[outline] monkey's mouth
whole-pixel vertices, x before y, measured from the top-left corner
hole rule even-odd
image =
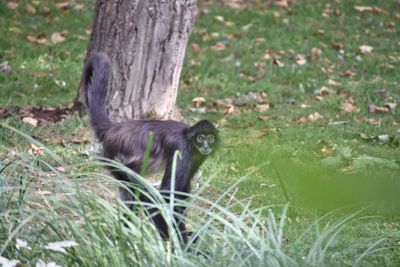
[[[212,149],[208,148],[201,147],[200,149],[199,147],[199,152],[203,155],[210,155],[212,151]]]

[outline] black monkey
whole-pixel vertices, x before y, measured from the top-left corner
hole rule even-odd
[[[173,191],[177,193],[174,198],[185,199],[185,195],[180,195],[178,192],[191,193],[191,180],[207,156],[213,153],[219,142],[218,130],[208,120],[202,120],[192,126],[179,122],[170,120],[166,121],[154,120],[136,120],[114,123],[109,119],[106,109],[105,102],[111,71],[111,64],[109,59],[105,54],[97,53],[90,56],[85,64],[83,76],[83,84],[91,125],[96,136],[103,145],[103,157],[118,160],[137,173],[141,170],[149,133],[153,132],[153,143],[151,147],[147,174],[160,170],[165,169],[161,184],[161,193],[168,197],[171,190],[171,176],[173,156],[176,150],[180,151],[180,156],[177,161],[175,187]],[[148,212],[153,215],[153,221],[162,236],[168,238],[167,226],[161,215],[157,215],[153,209]],[[133,183],[137,183],[134,178],[117,169],[109,168],[114,177],[120,180]],[[183,241],[187,242],[186,229],[184,223],[177,219],[179,230]],[[186,211],[181,207],[176,207],[176,211],[182,214]],[[142,194],[139,199],[142,201],[151,201]],[[127,198],[126,191],[122,192],[121,197]]]

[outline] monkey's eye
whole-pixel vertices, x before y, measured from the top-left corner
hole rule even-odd
[[[214,136],[213,135],[209,135],[208,134],[207,139],[209,143],[213,143],[214,141]]]
[[[205,136],[201,134],[202,135],[198,135],[196,139],[197,141],[197,142],[201,143],[204,142]]]

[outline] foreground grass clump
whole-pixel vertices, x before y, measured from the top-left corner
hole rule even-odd
[[[187,246],[180,244],[178,235],[172,234],[170,242],[162,241],[145,213],[134,214],[116,198],[116,187],[122,185],[101,173],[88,172],[76,173],[68,171],[75,166],[66,166],[50,149],[44,149],[46,154],[40,157],[20,154],[14,154],[13,159],[2,163],[0,179],[0,233],[0,255],[9,260],[17,260],[24,264],[33,265],[40,261],[56,263],[63,266],[244,266],[320,266],[336,264],[352,264],[356,266],[372,259],[375,252],[382,248],[385,239],[381,238],[360,243],[355,241],[346,248],[349,252],[339,252],[334,248],[337,237],[343,229],[362,219],[362,211],[337,216],[334,211],[309,222],[309,227],[296,237],[288,239],[285,228],[288,215],[288,206],[274,208],[278,213],[267,207],[254,209],[246,202],[235,199],[234,192],[240,180],[225,191],[225,193],[212,201],[203,196],[207,188],[201,188],[198,194],[191,195],[192,201],[179,203],[200,216],[186,218],[186,222],[195,233]],[[170,204],[164,202],[159,193],[138,176],[150,195],[155,200],[154,204],[171,224],[169,229],[173,229],[173,210]],[[114,162],[108,162],[118,166],[125,171],[130,171]],[[3,152],[10,152],[9,148],[2,146]],[[94,169],[99,164],[95,161],[91,163]],[[132,203],[140,208],[143,203]]]
[[[360,265],[400,266],[399,169],[399,103],[400,58],[398,26],[399,22],[397,1],[339,1],[320,0],[296,1],[287,9],[271,6],[265,8],[264,1],[248,1],[255,4],[239,10],[217,5],[212,1],[199,1],[200,10],[187,52],[177,102],[186,120],[192,122],[207,118],[218,124],[224,142],[218,153],[204,164],[202,186],[195,196],[189,214],[193,230],[215,227],[207,233],[200,231],[200,240],[190,252],[177,248],[171,254],[168,245],[159,240],[144,216],[129,215],[134,223],[119,223],[117,219],[128,213],[116,200],[113,182],[101,174],[103,170],[90,155],[92,137],[86,120],[74,114],[57,124],[45,122],[36,127],[22,122],[14,107],[70,105],[77,91],[87,44],[92,16],[92,1],[76,0],[65,9],[58,7],[53,0],[30,1],[37,13],[29,13],[25,1],[2,1],[0,5],[0,64],[7,61],[13,72],[0,72],[0,115],[7,108],[11,114],[1,120],[25,133],[32,139],[21,138],[10,128],[0,128],[1,211],[0,232],[1,256],[35,265],[39,259],[68,266],[76,263],[120,266],[139,262],[145,265],[173,263],[177,265],[240,265],[248,257],[247,265],[256,264],[262,260],[271,265],[296,265],[353,265],[361,255]],[[212,104],[221,100],[234,100],[238,93],[245,97],[251,92],[265,92],[263,110],[254,103],[230,109]],[[80,246],[67,249],[68,255],[43,249],[50,241],[75,241]],[[284,220],[283,239],[271,231],[272,213],[277,221]],[[199,96],[206,97],[205,111],[193,109],[192,99]],[[27,240],[32,250],[16,249],[16,238]],[[226,208],[221,218],[212,220],[208,212]],[[64,42],[52,43],[51,35],[62,32]],[[286,214],[282,214],[282,206],[289,199],[291,204]],[[207,256],[195,255],[197,247],[205,252],[214,251]],[[369,204],[369,209],[352,218],[353,214]],[[232,191],[220,198],[236,181],[240,181]],[[16,9],[8,8],[10,2],[19,3]],[[370,11],[361,12],[357,6],[369,7]],[[277,248],[273,240],[283,241]],[[211,208],[216,202],[220,208]],[[173,240],[170,247],[177,247]],[[21,187],[27,189],[18,194]],[[145,240],[139,246],[137,240]]]

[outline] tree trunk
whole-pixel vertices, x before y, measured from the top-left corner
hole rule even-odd
[[[108,94],[107,108],[113,121],[122,121],[128,119],[155,118],[165,119],[173,117],[174,113],[179,80],[186,48],[193,26],[197,10],[195,0],[97,0],[93,25],[93,29],[86,57],[94,52],[103,52],[108,55],[112,62],[112,77]],[[83,100],[81,89],[79,99]]]

